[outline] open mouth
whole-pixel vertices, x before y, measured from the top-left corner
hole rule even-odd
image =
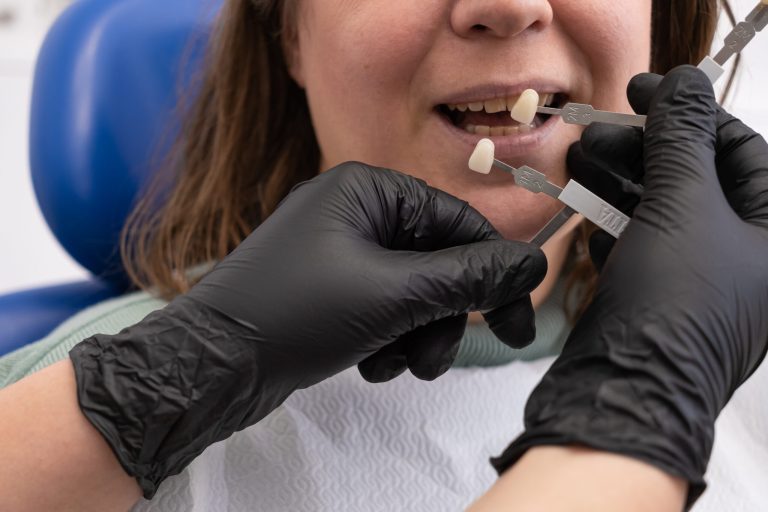
[[[507,136],[530,132],[545,123],[551,116],[547,114],[537,114],[530,126],[521,124],[511,118],[510,113],[520,96],[508,96],[469,103],[455,104],[442,104],[435,107],[439,114],[447,118],[451,124],[469,133],[487,137],[492,136]],[[540,93],[538,106],[559,108],[567,102],[567,97],[561,93]]]

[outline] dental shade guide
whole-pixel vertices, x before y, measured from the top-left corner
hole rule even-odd
[[[629,221],[629,217],[575,181],[571,179],[564,188],[549,182],[544,174],[528,166],[516,168],[494,158],[494,145],[490,139],[482,139],[477,145],[470,159],[470,170],[488,175],[492,166],[510,174],[514,177],[516,184],[534,193],[543,193],[564,203],[566,207],[550,220],[544,228],[530,241],[538,246],[542,245],[575,214],[579,213],[616,238],[621,234]]]
[[[468,167],[473,171],[482,174],[490,174],[494,161],[495,146],[492,140],[484,138],[479,141],[469,160]]]
[[[747,46],[752,39],[768,25],[768,0],[761,0],[755,8],[747,16],[745,20],[737,24],[725,38],[723,48],[713,57],[706,56],[698,66],[709,78],[713,84],[723,75],[725,71],[724,67],[730,58],[739,53]]]
[[[541,246],[578,212],[617,239],[629,223],[629,217],[572,179],[562,188],[548,181],[545,175],[527,166],[515,168],[494,158],[494,144],[488,139],[483,139],[477,146],[470,160],[470,168],[477,172],[488,174],[492,165],[514,176],[516,184],[534,193],[545,193],[567,205],[544,226],[530,242],[536,245]],[[735,55],[741,52],[768,24],[768,0],[761,0],[743,22],[738,23],[726,37],[723,48],[713,57],[706,56],[698,66],[714,85],[725,72],[724,65]],[[536,113],[558,115],[568,124],[588,125],[595,122],[641,127],[645,126],[647,117],[642,115],[626,114],[598,110],[587,104],[567,103],[563,108],[537,107]]]
[[[642,115],[618,113],[614,112],[598,110],[588,104],[572,103],[570,102],[565,104],[562,108],[538,107],[537,112],[543,114],[559,115],[567,124],[574,124],[587,126],[595,122],[640,127],[645,127],[647,116]]]
[[[724,66],[730,58],[742,51],[754,37],[768,25],[768,0],[761,0],[743,22],[738,23],[726,37],[723,48],[713,57],[707,56],[699,63],[698,68],[704,72],[714,85],[725,72]],[[588,125],[594,122],[639,127],[645,127],[647,117],[643,115],[616,113],[594,109],[590,104],[568,103],[561,108],[554,108],[543,106],[537,108],[537,113],[560,116],[566,124]]]
[[[579,213],[569,206],[567,206],[559,211],[530,241],[531,244],[541,247],[562,227],[575,215]]]
[[[493,159],[493,166],[514,176],[516,184],[534,193],[543,193],[560,201],[565,204],[566,208],[553,218],[534,238],[531,242],[540,246],[566,222],[575,213],[579,213],[615,238],[619,237],[629,222],[629,217],[574,180],[569,180],[566,186],[562,188],[548,181],[544,174],[528,166],[515,168],[497,159]]]
[[[537,113],[538,104],[540,98],[538,93],[532,89],[527,89],[521,94],[516,103],[510,111],[510,115],[514,120],[523,125],[530,125],[533,121]]]

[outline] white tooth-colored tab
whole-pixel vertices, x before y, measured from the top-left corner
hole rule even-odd
[[[512,110],[519,99],[520,97],[519,95],[517,96],[510,96],[506,98],[507,110]]]
[[[488,113],[496,113],[504,111],[507,109],[506,98],[496,98],[498,99],[489,100],[484,102],[485,111]]]
[[[484,174],[489,174],[492,168],[495,155],[495,145],[490,139],[484,138],[479,141],[469,160],[468,166],[472,171]]]
[[[523,125],[530,125],[536,115],[536,110],[538,105],[539,97],[538,93],[531,89],[527,89],[521,96],[510,112],[512,118]]]
[[[468,106],[470,111],[477,112],[483,110],[484,104],[483,102],[477,102],[473,103],[469,103]]]

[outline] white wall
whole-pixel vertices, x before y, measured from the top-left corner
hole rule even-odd
[[[79,279],[87,274],[60,247],[49,231],[37,207],[30,182],[27,159],[28,114],[34,58],[47,26],[67,0],[0,0],[0,294],[13,290]],[[729,105],[731,111],[763,134],[768,134],[768,110],[762,90],[768,87],[768,68],[765,57],[768,53],[768,33],[762,33],[744,53],[744,68],[738,83],[737,100]],[[740,20],[756,5],[756,0],[735,0],[734,4]],[[15,14],[3,16],[4,11]]]
[[[28,171],[27,142],[29,108],[34,60],[47,28],[64,5],[65,1],[49,0],[0,0],[0,294],[8,291],[78,279],[88,274],[66,254],[49,231],[35,200]]]

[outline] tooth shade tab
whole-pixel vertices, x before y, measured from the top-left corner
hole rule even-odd
[[[530,125],[533,121],[536,115],[536,111],[540,99],[538,93],[532,89],[527,89],[522,94],[510,111],[511,117],[516,121],[524,125]]]
[[[483,174],[489,174],[492,168],[495,155],[495,146],[492,140],[485,138],[478,142],[469,160],[468,166],[472,171]]]

